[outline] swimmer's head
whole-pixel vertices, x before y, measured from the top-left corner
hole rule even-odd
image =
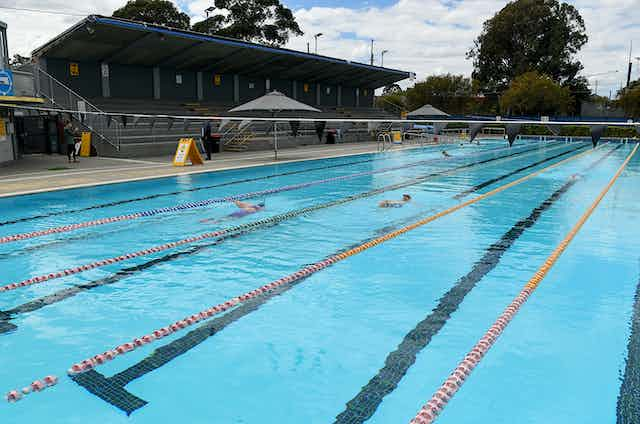
[[[404,201],[408,201],[411,200],[411,196],[408,194],[403,194],[402,198]]]
[[[261,208],[264,208],[265,206],[265,202],[261,202],[260,204],[259,202],[257,206]]]

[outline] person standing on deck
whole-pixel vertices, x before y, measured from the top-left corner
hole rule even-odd
[[[210,121],[206,121],[203,127],[201,132],[201,136],[206,152],[206,159],[211,161],[211,154],[213,150],[213,139],[211,133],[211,125]]]

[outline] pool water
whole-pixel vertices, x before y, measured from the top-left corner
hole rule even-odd
[[[606,143],[595,149],[585,143],[520,141],[510,148],[500,139],[476,145],[446,146],[451,157],[443,158],[441,146],[184,176],[0,199],[0,238],[179,205],[184,208],[0,244],[0,286],[134,252],[197,235],[234,227],[233,231],[0,293],[0,391],[18,390],[47,375],[59,376],[59,384],[14,403],[0,403],[0,423],[162,423],[408,423],[570,230],[631,152],[634,145]],[[570,246],[438,419],[441,423],[640,423],[640,334],[631,331],[640,276],[640,153],[633,159]],[[293,273],[538,171],[542,171],[525,181],[246,301],[73,377],[66,372],[74,364]],[[230,200],[238,196],[267,206],[260,212],[236,219],[227,216],[237,210]],[[406,192],[413,200],[400,208],[378,208],[379,201],[399,199]],[[208,199],[220,200],[203,207],[196,203]]]

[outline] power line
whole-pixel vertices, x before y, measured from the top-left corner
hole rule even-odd
[[[0,9],[29,12],[36,13],[50,14],[57,15],[61,15],[79,17],[85,17],[92,14],[91,12],[82,13],[65,12],[53,10],[38,9],[24,8],[4,6],[0,6]]]

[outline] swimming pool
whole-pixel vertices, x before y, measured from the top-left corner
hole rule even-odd
[[[446,149],[453,157],[443,158],[439,147],[294,163],[0,199],[0,375],[1,391],[19,390],[49,375],[58,376],[59,384],[0,407],[0,422],[105,423],[152,423],[178,421],[193,423],[408,423],[478,341],[595,200],[636,146],[606,143],[593,150],[589,144],[523,141],[510,148],[498,140]],[[634,303],[640,282],[639,155],[634,156],[571,244],[441,414],[438,423],[567,423],[640,422],[639,328],[630,325],[640,305]],[[235,220],[228,219],[235,199],[266,203],[266,210]],[[402,208],[378,209],[380,200],[400,198],[406,192],[414,199]]]

